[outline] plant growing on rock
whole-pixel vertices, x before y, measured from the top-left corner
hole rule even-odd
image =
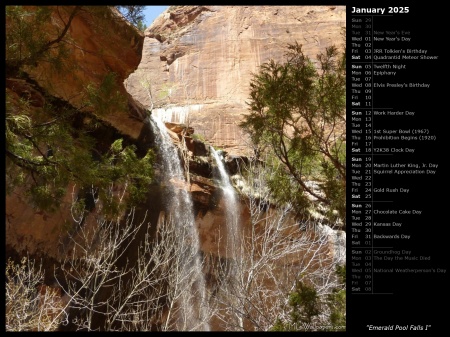
[[[285,63],[281,63],[271,60],[260,67],[260,71],[254,76],[250,84],[249,113],[240,125],[249,135],[254,144],[257,158],[264,152],[270,153],[280,161],[284,168],[275,179],[269,183],[276,197],[283,201],[296,199],[296,207],[299,214],[303,213],[307,206],[314,200],[327,206],[330,211],[328,217],[333,218],[332,210],[337,210],[339,216],[345,224],[345,185],[346,179],[345,146],[346,142],[345,125],[345,85],[346,81],[345,54],[333,46],[317,56],[318,69],[303,52],[301,44],[288,44]],[[316,181],[315,186],[311,185],[311,181]]]
[[[291,309],[289,318],[283,320],[278,317],[273,327],[269,330],[274,331],[346,331],[346,300],[345,277],[345,266],[337,265],[336,272],[339,280],[336,284],[331,293],[324,297],[319,297],[315,288],[303,282],[297,282],[295,290],[290,293],[288,303]]]
[[[121,138],[116,139],[107,151],[99,149],[100,142],[90,135],[90,126],[76,123],[84,116],[69,105],[57,100],[53,103],[49,101],[44,108],[36,113],[27,100],[21,99],[17,101],[13,95],[7,94],[6,103],[6,177],[7,193],[12,193],[16,187],[24,188],[25,194],[34,207],[40,210],[49,211],[56,210],[65,194],[70,183],[74,183],[80,188],[98,188],[100,198],[105,202],[115,202],[108,190],[111,184],[121,185],[130,184],[129,193],[125,198],[131,202],[136,202],[142,199],[146,189],[147,184],[151,181],[153,173],[153,155],[150,150],[141,158],[137,157],[135,145],[124,146]],[[96,120],[95,116],[91,116],[90,120]]]
[[[99,119],[113,109],[126,109],[126,99],[121,93],[115,73],[109,73],[96,84],[92,83],[86,85],[77,95],[84,97],[82,105],[78,108],[59,98],[51,95],[27,74],[41,64],[50,64],[53,71],[64,73],[68,73],[76,67],[68,61],[68,46],[74,45],[70,35],[70,27],[77,16],[83,14],[97,16],[107,13],[113,17],[109,7],[59,6],[6,6],[6,72],[7,76],[6,97],[6,177],[7,193],[11,193],[17,188],[21,188],[34,208],[45,211],[53,211],[57,209],[66,193],[69,184],[75,184],[80,190],[93,188],[98,190],[98,196],[106,203],[110,204],[112,213],[117,212],[117,202],[110,192],[111,184],[129,186],[128,193],[125,198],[132,203],[141,200],[153,173],[152,165],[153,159],[151,150],[138,156],[136,146],[127,142],[122,143],[123,137],[116,132],[106,145],[103,133],[107,128],[106,124]]]
[[[298,284],[307,285],[319,304],[326,300],[337,289],[341,289],[340,281],[335,272],[336,264],[341,262],[335,260],[330,250],[330,239],[326,231],[321,230],[320,226],[311,226],[304,229],[296,222],[294,206],[290,203],[274,204],[273,192],[267,187],[267,180],[277,173],[268,167],[254,161],[241,165],[241,175],[245,171],[246,180],[250,190],[244,195],[249,213],[249,226],[235,238],[232,251],[227,251],[227,258],[213,269],[216,279],[221,280],[214,291],[213,300],[217,302],[217,316],[225,330],[236,331],[266,331],[272,329],[276,321],[289,322],[291,315],[291,307],[288,294],[294,293]],[[331,313],[327,306],[313,304],[308,315],[312,318],[320,314],[320,319],[327,320]]]
[[[137,27],[142,31],[145,30],[143,23],[142,23],[145,17],[143,13],[144,10],[146,6],[138,5],[124,5],[122,6],[116,6],[117,9],[123,14],[125,18]]]

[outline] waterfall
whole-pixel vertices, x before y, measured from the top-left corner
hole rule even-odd
[[[189,119],[190,112],[200,112],[203,106],[202,104],[191,104],[193,105],[175,106],[167,106],[163,108],[156,108],[152,110],[152,115],[156,117],[156,119],[162,120],[164,122],[170,122],[174,123],[183,124],[188,123]]]
[[[176,266],[180,271],[177,280],[183,280],[182,292],[176,293],[175,297],[179,299],[177,304],[180,308],[177,317],[177,330],[210,330],[208,319],[208,302],[206,296],[206,287],[202,267],[199,238],[194,219],[193,204],[178,152],[178,148],[174,145],[163,122],[156,118],[151,117],[152,121],[151,126],[156,138],[156,144],[161,154],[161,172],[165,187],[164,196],[166,212],[170,217],[164,216],[175,223],[177,241],[181,249],[180,264]],[[180,289],[178,283],[176,289]]]
[[[226,224],[226,255],[229,259],[230,257],[228,274],[225,281],[230,285],[232,290],[236,286],[239,290],[239,276],[244,274],[239,274],[239,268],[242,273],[242,265],[237,261],[240,261],[243,250],[241,239],[242,234],[240,220],[240,205],[237,201],[236,195],[228,174],[223,163],[223,158],[221,154],[212,147],[211,146],[211,151],[216,162],[217,163],[218,173],[220,180],[219,185],[223,192],[223,196]],[[236,316],[239,326],[239,330],[244,330],[244,321],[243,319],[245,310],[243,304],[238,302],[234,302],[234,306],[238,309],[238,312],[231,316]]]
[[[227,255],[230,251],[235,254],[238,252],[239,245],[240,231],[241,233],[239,216],[240,212],[239,209],[240,205],[237,201],[235,192],[233,187],[231,184],[229,176],[225,169],[224,165],[222,161],[222,156],[211,146],[211,151],[215,160],[217,164],[220,181],[220,186],[223,191],[223,196],[225,203],[226,220],[227,232]]]

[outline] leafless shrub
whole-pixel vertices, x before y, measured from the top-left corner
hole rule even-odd
[[[42,269],[42,265],[35,267],[35,262],[24,256],[20,264],[14,264],[12,260],[8,259],[6,266],[6,288],[5,305],[6,331],[51,331],[56,330],[61,322],[68,318],[64,310],[65,306],[58,289],[50,287],[44,285],[44,273]]]

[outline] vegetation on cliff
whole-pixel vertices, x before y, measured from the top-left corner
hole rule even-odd
[[[267,177],[267,186],[271,192],[271,197],[278,203],[292,205],[297,218],[301,221],[309,218],[308,211],[317,203],[325,205],[325,217],[329,223],[342,222],[345,229],[346,213],[346,140],[345,120],[346,55],[333,46],[318,55],[316,64],[303,53],[302,46],[297,43],[287,45],[286,62],[270,61],[261,65],[260,70],[253,78],[250,84],[249,113],[239,125],[250,135],[256,160],[262,160],[271,173]],[[337,274],[342,281],[325,297],[319,297],[317,293],[318,287],[304,280],[296,279],[296,289],[290,293],[288,302],[291,309],[290,318],[278,317],[271,329],[276,331],[345,330],[346,315],[345,310],[345,267],[338,266]]]
[[[84,97],[84,106],[76,108],[65,101],[49,94],[28,76],[27,71],[48,62],[56,73],[70,70],[67,46],[72,42],[68,32],[74,18],[86,11],[92,11],[93,15],[98,15],[101,11],[106,12],[108,8],[61,7],[56,9],[45,6],[32,7],[14,6],[6,6],[6,70],[7,78],[6,101],[6,128],[5,133],[7,161],[6,166],[6,190],[9,194],[17,188],[22,189],[30,202],[39,210],[50,211],[57,209],[69,186],[74,185],[80,190],[94,190],[96,198],[100,199],[110,214],[117,214],[119,203],[113,192],[114,186],[127,186],[126,200],[132,205],[141,200],[148,184],[152,180],[153,172],[152,163],[153,155],[151,150],[139,158],[136,153],[136,146],[132,144],[125,145],[121,138],[113,139],[109,145],[103,144],[99,130],[106,127],[98,117],[107,114],[112,107],[125,110],[127,101],[118,88],[116,74],[108,73],[99,84],[87,83],[84,90],[78,94]],[[61,25],[47,26],[55,13],[59,13]],[[60,18],[63,12],[68,17],[67,21]]]
[[[328,296],[324,298],[319,298],[316,288],[301,281],[297,281],[296,286],[294,291],[290,293],[288,303],[291,309],[290,316],[288,320],[277,319],[271,331],[346,331],[346,292],[345,288],[346,276],[346,267],[338,265],[336,271],[339,278],[339,282],[337,282],[336,286]],[[328,312],[327,319],[323,320],[324,312]]]
[[[101,118],[113,110],[125,110],[128,102],[119,86],[119,75],[113,72],[106,74],[96,83],[84,83],[83,90],[73,94],[82,97],[81,106],[75,106],[64,99],[51,94],[29,74],[43,64],[49,64],[57,76],[77,68],[67,60],[73,43],[69,30],[77,16],[88,13],[98,30],[107,30],[109,20],[116,19],[109,7],[59,6],[8,6],[6,10],[6,192],[24,195],[32,208],[42,213],[58,210],[63,198],[75,190],[67,217],[72,226],[60,241],[62,257],[50,267],[29,257],[6,261],[6,330],[74,330],[78,331],[197,330],[214,324],[224,330],[254,331],[291,330],[302,324],[328,324],[333,327],[345,325],[345,283],[342,279],[342,267],[334,268],[342,262],[334,257],[328,232],[311,228],[303,229],[297,221],[311,202],[304,194],[308,193],[345,219],[345,137],[342,130],[345,74],[345,58],[340,59],[336,49],[330,48],[319,58],[320,70],[316,71],[311,61],[303,55],[299,45],[288,46],[288,63],[267,62],[251,84],[251,112],[242,125],[251,135],[258,156],[270,159],[265,166],[248,161],[246,181],[256,192],[244,198],[239,206],[247,212],[246,227],[233,239],[226,233],[217,233],[217,251],[199,252],[187,232],[200,226],[177,222],[162,205],[154,206],[157,220],[150,224],[147,216],[152,205],[142,204],[144,200],[162,204],[161,196],[173,197],[174,193],[162,193],[169,183],[180,189],[189,188],[189,183],[170,177],[155,188],[152,149],[138,149],[135,142],[111,127]],[[196,269],[188,264],[201,255],[199,274],[205,274],[206,292],[195,292],[195,285],[199,280]],[[126,8],[139,27],[140,11],[132,6],[120,6]],[[235,240],[234,244],[224,254],[222,241]],[[189,175],[188,150],[184,147],[185,171]],[[319,182],[319,191],[313,190],[308,183],[312,180]],[[241,210],[232,209],[236,218]],[[178,155],[174,149],[168,155]]]
[[[250,86],[249,114],[245,116],[241,126],[249,134],[254,145],[254,150],[257,158],[274,156],[273,166],[281,164],[284,169],[276,171],[280,174],[268,183],[274,194],[280,202],[293,201],[300,217],[305,211],[311,204],[311,200],[315,200],[326,205],[329,211],[327,216],[330,220],[334,217],[332,211],[336,210],[339,217],[345,223],[346,150],[345,113],[345,85],[346,81],[345,54],[340,53],[336,47],[330,47],[317,56],[318,68],[302,51],[302,46],[296,43],[287,46],[286,62],[270,61],[261,65],[259,73],[255,74]],[[315,189],[311,182],[318,182]]]
[[[122,6],[116,6],[119,11],[123,14],[125,18],[138,28],[140,31],[144,31],[146,29],[146,25],[143,22],[145,17],[144,16],[143,12],[146,6],[138,5],[126,5]]]

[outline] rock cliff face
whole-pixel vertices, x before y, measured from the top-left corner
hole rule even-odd
[[[190,172],[189,184],[178,186],[188,188],[193,197],[195,218],[202,253],[215,264],[228,255],[222,234],[227,232],[227,204],[214,171],[215,162],[208,147],[192,133],[202,134],[209,143],[226,148],[228,153],[227,168],[230,174],[236,174],[239,162],[248,159],[237,155],[246,148],[237,125],[246,108],[247,89],[252,73],[257,71],[259,65],[270,58],[281,59],[285,44],[296,40],[303,44],[308,55],[313,56],[328,45],[339,40],[340,28],[345,25],[344,7],[252,7],[180,6],[171,8],[158,18],[146,33],[146,38],[114,12],[100,16],[83,10],[74,19],[68,31],[68,64],[73,66],[69,72],[53,71],[45,63],[27,71],[27,80],[11,78],[6,79],[6,89],[16,103],[20,97],[28,98],[35,113],[44,107],[46,97],[56,97],[80,110],[84,110],[85,103],[80,93],[90,84],[99,84],[105,76],[112,72],[116,73],[117,89],[128,98],[128,109],[107,112],[102,118],[106,121],[96,135],[107,145],[120,137],[141,148],[152,147],[156,150],[145,109],[139,101],[150,107],[149,93],[156,107],[167,102],[163,107],[154,109],[153,113],[163,116],[172,139],[178,144],[182,134],[185,138]],[[80,231],[70,212],[77,186],[68,186],[66,195],[57,212],[52,214],[37,211],[26,200],[23,189],[17,189],[6,197],[6,236],[7,256],[29,254],[34,258],[45,257],[46,285],[54,283],[53,264],[71,255],[69,235],[76,236]],[[145,219],[154,231],[164,205],[162,186],[156,182],[148,187],[147,200],[137,207],[135,220],[138,224]],[[253,229],[246,195],[238,196],[238,207],[234,211],[239,217],[245,234]],[[325,254],[335,254],[346,241],[330,230],[329,243],[323,248]],[[70,11],[60,11],[55,6],[54,19],[48,27],[66,21]],[[220,279],[207,264],[208,287],[220,283]],[[127,261],[136,261],[139,244],[134,244],[124,255]],[[98,223],[88,219],[81,226],[95,229]],[[143,239],[147,229],[144,225],[136,237]],[[296,219],[288,218],[289,225],[297,226]],[[301,263],[291,258],[287,263]],[[40,291],[47,291],[45,285]]]
[[[68,102],[77,108],[83,108],[86,99],[82,94],[88,85],[98,86],[108,74],[115,73],[117,88],[119,92],[127,97],[129,111],[110,111],[104,115],[104,119],[113,125],[116,129],[135,138],[139,135],[145,113],[138,102],[134,101],[125,90],[123,82],[138,66],[141,60],[144,36],[121,16],[119,12],[113,8],[95,7],[88,10],[82,9],[75,15],[65,37],[67,52],[64,62],[64,69],[59,71],[51,64],[41,63],[35,68],[30,68],[26,70],[35,81],[51,95],[57,96]],[[53,6],[52,21],[46,27],[50,33],[67,21],[73,6]]]
[[[104,6],[103,13],[97,12],[93,9],[79,11],[72,21],[65,38],[68,50],[64,63],[71,71],[56,71],[44,62],[26,70],[29,76],[38,84],[40,92],[29,83],[23,80],[8,78],[6,82],[6,89],[16,102],[20,96],[30,99],[30,104],[37,113],[44,105],[43,90],[49,95],[58,97],[77,108],[82,109],[84,105],[82,91],[90,84],[98,85],[107,74],[115,72],[118,90],[128,98],[128,111],[111,111],[104,116],[108,128],[123,134],[127,134],[133,138],[137,138],[143,126],[140,115],[144,110],[125,90],[123,82],[128,75],[136,69],[141,59],[144,35],[126,21],[113,8],[106,11]],[[60,258],[59,243],[60,235],[66,233],[70,222],[70,208],[72,187],[68,187],[68,193],[56,213],[49,214],[37,211],[26,202],[23,191],[18,189],[6,196],[6,244],[18,252],[26,251],[32,254],[43,253],[55,258]],[[50,34],[63,22],[67,22],[69,15],[73,10],[73,6],[56,7],[52,8],[52,21],[44,27]],[[106,134],[102,137],[107,141],[115,141]],[[96,10],[101,11],[99,6]]]
[[[340,27],[345,25],[345,12],[343,7],[257,6],[174,6],[161,15],[146,32],[146,38],[114,12],[104,23],[90,11],[81,11],[73,20],[67,34],[70,43],[67,63],[74,65],[72,72],[54,72],[43,63],[27,72],[42,89],[80,109],[84,104],[79,93],[90,83],[98,84],[109,72],[116,72],[119,90],[128,95],[124,86],[134,95],[129,97],[128,111],[112,111],[104,116],[113,132],[127,135],[146,146],[152,145],[139,136],[148,126],[142,123],[145,112],[137,99],[150,106],[147,90],[151,90],[156,100],[161,91],[171,94],[162,100],[171,104],[152,112],[176,123],[189,123],[189,128],[169,123],[165,123],[176,141],[180,132],[184,132],[190,154],[191,190],[197,209],[196,213],[204,251],[211,250],[214,233],[211,226],[224,226],[223,205],[214,183],[211,172],[212,158],[203,143],[191,136],[193,132],[204,135],[208,142],[238,153],[245,148],[237,124],[246,110],[247,87],[252,73],[257,70],[258,65],[270,58],[282,59],[284,44],[297,40],[303,44],[306,52],[311,56],[340,38]],[[31,254],[42,253],[57,259],[62,256],[59,245],[60,235],[66,233],[70,225],[70,207],[72,198],[71,187],[56,215],[36,211],[24,200],[23,191],[17,190],[6,196],[6,241],[8,246],[18,252],[27,251]],[[7,79],[7,89],[19,97],[26,95],[37,110],[43,107],[44,99],[41,93],[23,80]],[[61,11],[55,7],[53,24],[57,24],[61,18],[67,21],[70,10]],[[228,169],[231,174],[235,174],[236,168],[230,163]],[[141,83],[147,81],[152,85],[146,89]],[[110,135],[107,141],[113,142],[115,136]]]
[[[167,121],[179,123],[188,123],[209,142],[232,153],[242,153],[245,148],[245,138],[237,125],[247,110],[246,102],[252,72],[258,72],[258,66],[272,58],[281,61],[287,44],[296,41],[303,45],[304,52],[312,59],[321,51],[333,44],[342,45],[341,27],[345,27],[345,7],[341,6],[171,6],[155,20],[153,24],[146,30],[142,60],[138,68],[125,82],[126,88],[135,98],[148,107],[152,106],[149,94],[153,97],[154,108],[153,113],[162,116]]]

